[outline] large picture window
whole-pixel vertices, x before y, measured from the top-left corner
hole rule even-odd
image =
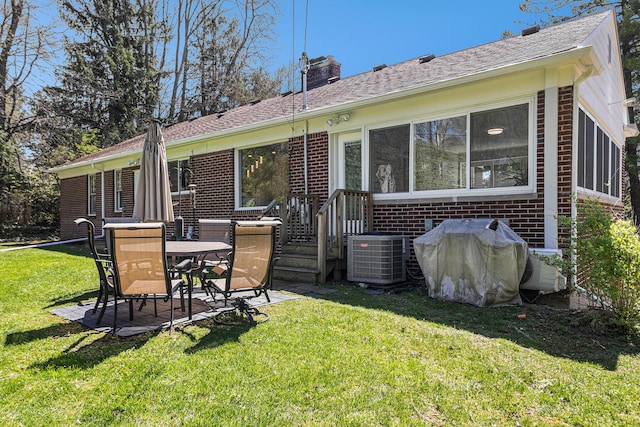
[[[437,119],[370,130],[368,144],[369,190],[377,194],[400,192],[418,196],[427,196],[431,193],[440,195],[453,193],[479,193],[490,188],[494,192],[527,191],[532,187],[531,179],[533,140],[531,102],[454,115]]]
[[[376,193],[383,193],[406,192],[409,190],[409,146],[410,130],[409,125],[398,126],[374,130],[370,131],[369,143],[370,149],[370,188]]]
[[[528,186],[529,113],[528,104],[518,105],[486,111],[471,114],[470,161],[471,171],[470,175],[471,181],[470,185],[472,189],[481,188]]]
[[[620,197],[621,165],[621,149],[590,116],[580,109],[578,120],[578,187],[615,197]]]
[[[466,116],[452,118],[419,123],[414,125],[415,176],[415,184],[413,188],[417,191],[466,188],[466,150],[467,120]]]
[[[241,207],[256,207],[265,206],[275,199],[283,203],[289,191],[289,169],[288,146],[287,142],[239,150],[239,169],[241,185]]]

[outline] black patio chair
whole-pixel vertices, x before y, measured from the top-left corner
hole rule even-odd
[[[276,235],[276,227],[280,226],[281,221],[260,221],[238,221],[233,223],[232,242],[232,250],[227,264],[219,264],[213,269],[223,277],[219,279],[208,279],[205,285],[215,294],[221,294],[224,298],[225,308],[230,299],[235,296],[231,309],[221,311],[214,316],[214,321],[225,324],[235,323],[239,320],[255,324],[258,317],[268,321],[269,316],[249,304],[248,299],[264,295],[270,303],[268,291],[271,287]]]
[[[100,324],[105,311],[108,300],[108,290],[110,286],[113,286],[113,279],[111,269],[111,258],[109,254],[105,252],[99,252],[96,245],[95,225],[89,220],[85,218],[79,218],[73,221],[79,226],[86,225],[87,228],[89,248],[95,263],[99,276],[99,294],[93,309],[93,313],[95,314],[101,302],[103,303],[97,320],[97,324]]]
[[[161,223],[111,223],[104,226],[110,230],[110,237],[113,274],[114,316],[112,332],[116,333],[118,299],[123,299],[129,303],[130,320],[133,312],[133,300],[139,298],[143,300],[144,305],[148,299],[153,299],[155,313],[157,317],[157,300],[161,299],[170,302],[170,320],[169,329],[173,330],[174,312],[174,295],[179,292],[182,311],[185,311],[184,302],[184,294],[188,293],[189,314],[192,310],[192,296],[191,259],[186,259],[175,266],[170,266],[167,259],[165,243],[166,239],[165,225]]]
[[[107,253],[111,253],[110,229],[105,227],[106,224],[121,223],[138,223],[143,222],[137,217],[104,217],[102,220],[103,233],[105,241],[105,246]]]
[[[198,219],[199,235],[199,240],[204,241],[217,241],[230,244],[232,229],[230,219]],[[203,290],[207,293],[209,293],[206,283],[207,279],[211,276],[218,277],[213,269],[220,264],[224,264],[228,263],[228,253],[212,253],[203,258],[198,265],[194,265],[193,270],[195,274],[199,277]]]

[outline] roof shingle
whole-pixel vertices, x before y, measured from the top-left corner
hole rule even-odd
[[[421,62],[419,57],[386,67],[378,71],[371,71],[340,79],[332,83],[307,91],[307,113],[356,102],[365,102],[385,95],[432,85],[551,56],[578,48],[612,11],[607,11],[542,29],[538,32],[525,36],[519,35],[437,57],[427,62]],[[227,111],[223,115],[214,114],[163,128],[163,135],[167,144],[184,140],[291,116],[293,111],[298,115],[302,105],[302,92],[272,98],[253,104],[249,104]],[[69,163],[64,168],[77,164],[95,161],[141,150],[145,135],[143,134]]]

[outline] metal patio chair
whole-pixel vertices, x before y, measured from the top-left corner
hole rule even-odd
[[[165,246],[166,232],[164,223],[111,223],[104,226],[110,230],[110,240],[112,249],[114,310],[113,330],[114,334],[117,326],[117,299],[123,299],[129,302],[130,320],[133,315],[133,300],[139,298],[143,300],[142,305],[149,299],[153,299],[155,313],[157,317],[157,298],[170,302],[170,318],[169,329],[172,330],[174,318],[174,294],[179,293],[182,311],[184,311],[184,293],[188,294],[189,311],[191,314],[192,295],[191,260],[187,259],[175,266],[170,266],[167,259]]]
[[[102,307],[96,323],[100,324],[105,311],[108,300],[109,288],[113,286],[113,279],[111,271],[111,258],[108,253],[99,252],[96,245],[95,226],[92,222],[85,218],[79,218],[73,221],[79,226],[86,225],[87,228],[89,248],[95,263],[99,276],[99,293],[93,309],[94,315],[102,301]]]
[[[280,221],[241,221],[233,222],[232,235],[232,250],[227,264],[218,264],[214,269],[223,277],[219,279],[208,279],[204,285],[215,295],[220,293],[224,298],[225,308],[230,299],[235,296],[231,309],[221,311],[214,316],[214,320],[219,323],[228,324],[230,320],[235,324],[238,319],[254,324],[258,317],[268,321],[268,315],[251,306],[247,300],[262,295],[270,302],[268,291],[271,286],[272,273],[274,258],[276,234],[276,228],[281,225]]]
[[[105,246],[107,253],[111,253],[110,230],[111,229],[103,227],[107,224],[118,223],[139,223],[142,221],[137,217],[103,217],[102,220],[103,233],[105,241]]]
[[[231,223],[231,219],[198,219],[199,235],[199,240],[204,241],[217,241],[230,244],[232,231]],[[194,265],[193,271],[197,274],[206,293],[209,293],[206,283],[207,279],[211,276],[218,277],[213,269],[220,264],[224,264],[228,263],[228,253],[221,254],[219,253],[213,253],[206,256],[199,265]]]

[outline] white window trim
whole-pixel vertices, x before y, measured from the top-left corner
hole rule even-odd
[[[363,150],[364,152],[364,138],[361,130],[351,131],[336,133],[331,137],[334,139],[334,147],[332,155],[335,157],[330,157],[331,161],[329,163],[329,174],[335,181],[331,186],[329,194],[333,193],[336,188],[346,188],[344,172],[345,167],[344,146],[347,142],[359,141],[361,150],[361,160],[360,164],[361,172],[361,181],[360,186],[364,189],[364,173],[365,167]]]
[[[537,183],[536,163],[537,97],[533,96],[514,98],[506,101],[483,104],[466,109],[452,110],[437,114],[433,114],[417,117],[411,120],[402,120],[384,123],[378,123],[373,126],[364,127],[362,152],[363,158],[363,190],[369,191],[369,163],[370,149],[369,132],[373,130],[402,125],[409,125],[410,129],[409,160],[409,173],[412,178],[415,172],[414,157],[414,124],[467,115],[467,132],[466,155],[469,160],[471,147],[469,142],[471,121],[469,116],[473,113],[523,104],[529,105],[528,155],[529,181],[528,186],[510,187],[502,187],[475,189],[470,189],[470,177],[469,170],[466,171],[466,189],[458,189],[414,191],[414,179],[409,179],[409,192],[383,193],[374,193],[375,200],[418,199],[435,199],[477,196],[493,196],[535,194]]]
[[[87,176],[87,185],[88,183],[87,192],[87,214],[90,216],[96,216],[97,204],[97,191],[96,187],[97,185],[96,174],[91,174]],[[91,199],[93,195],[94,201],[93,212],[91,206]],[[93,187],[91,183],[93,179]],[[92,194],[92,186],[94,191]]]
[[[243,150],[252,147],[242,147],[234,150],[234,174],[235,190],[235,211],[250,211],[258,209],[264,208],[265,206],[242,207],[242,179],[241,160],[241,156],[240,152]]]
[[[121,212],[123,211],[122,202],[122,171],[123,170],[119,169],[118,170],[114,170],[113,178],[114,188],[114,212]],[[118,208],[118,197],[117,178],[118,172],[120,175],[120,181],[121,185],[120,192],[120,205]]]
[[[188,188],[183,188],[181,187],[179,192],[177,191],[172,191],[171,194],[172,196],[176,196],[180,195],[181,196],[189,194],[189,192]],[[178,162],[181,164],[185,161],[188,165],[189,158],[183,158],[179,159],[173,159],[168,161],[167,164],[170,169],[170,163],[174,162]],[[171,174],[171,170],[169,170],[168,172],[170,176]],[[179,167],[182,168],[182,166]],[[179,176],[178,179],[180,179]]]

